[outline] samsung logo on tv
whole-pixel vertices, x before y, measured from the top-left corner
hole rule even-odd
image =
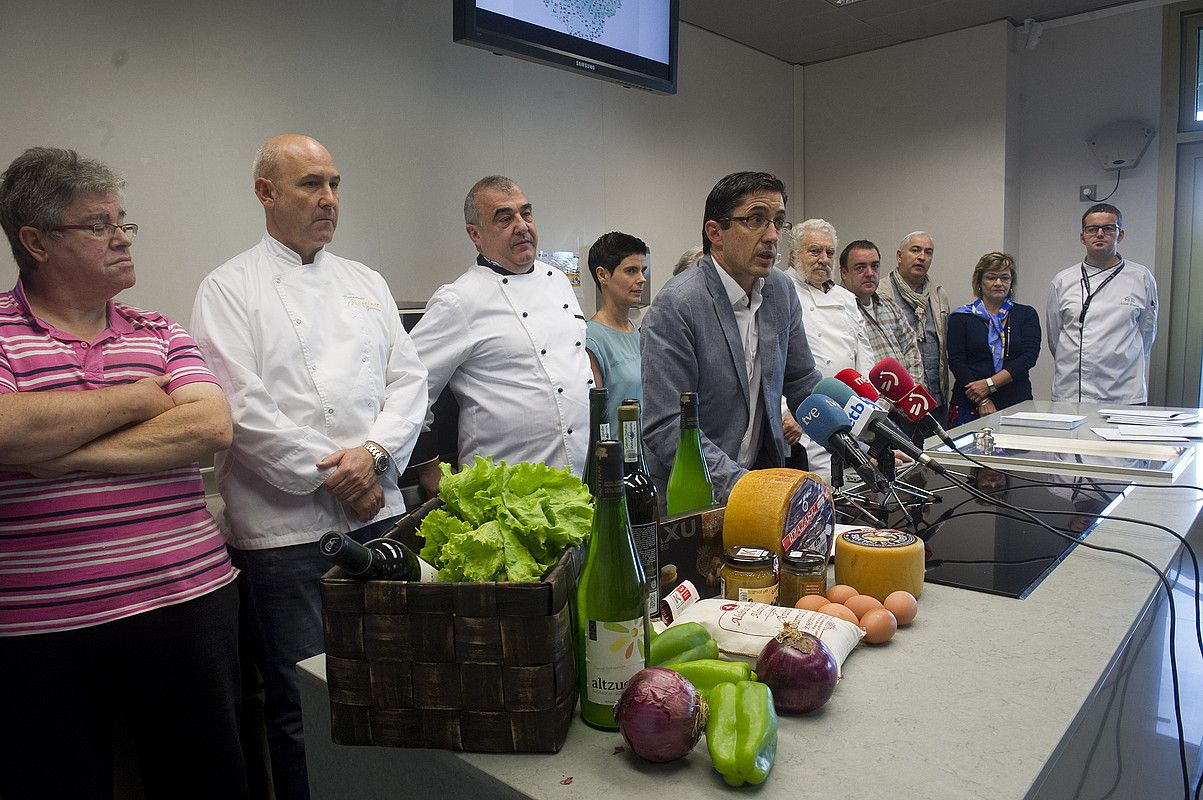
[[[591,70],[596,70],[596,65],[586,62],[576,60],[575,65],[580,68]]]

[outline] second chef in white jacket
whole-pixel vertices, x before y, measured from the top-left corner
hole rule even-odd
[[[459,405],[458,461],[470,464],[476,454],[510,462],[535,461],[583,474],[588,440],[588,392],[592,379],[585,347],[586,323],[567,277],[559,270],[537,261],[537,235],[531,204],[520,188],[509,178],[490,176],[473,185],[465,201],[465,227],[480,256],[456,281],[438,288],[411,335],[421,360],[427,368],[431,403],[449,386]]]

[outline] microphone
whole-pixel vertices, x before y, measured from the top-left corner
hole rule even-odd
[[[835,378],[846,385],[859,396],[874,402],[880,398],[880,394],[870,381],[854,369],[847,368],[835,373]]]
[[[870,380],[898,409],[910,421],[917,424],[922,436],[936,435],[945,443],[956,449],[954,442],[943,427],[930,413],[936,406],[935,401],[923,386],[915,382],[906,369],[898,360],[891,357],[882,359],[870,372]]]
[[[849,434],[851,424],[847,416],[834,400],[821,394],[813,394],[804,400],[795,412],[795,417],[808,437],[854,468],[866,485],[883,494],[889,490],[888,482],[881,478],[859,447],[855,439]]]
[[[902,452],[939,474],[944,474],[946,469],[927,455],[889,421],[886,412],[874,403],[857,396],[843,383],[832,378],[823,378],[812,391],[829,397],[842,407],[849,418],[853,435],[873,447],[879,442]]]

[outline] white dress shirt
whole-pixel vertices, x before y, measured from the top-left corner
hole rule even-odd
[[[459,461],[469,465],[477,454],[509,463],[540,462],[556,468],[570,467],[578,475],[583,475],[589,431],[588,390],[593,381],[585,346],[586,324],[569,281],[560,270],[537,261],[531,273],[502,275],[476,263],[453,283],[439,287],[411,334],[421,360],[429,371],[430,403],[449,385],[459,404]]]
[[[763,278],[757,278],[753,285],[751,294],[746,293],[721,265],[716,262],[716,269],[732,305],[743,348],[748,391],[747,401],[750,412],[748,428],[742,440],[737,460],[741,466],[750,468],[759,451],[763,419],[763,409],[760,399],[761,367],[758,357],[759,336],[756,315],[762,303]]]
[[[233,445],[215,457],[217,480],[225,505],[222,524],[232,547],[259,549],[314,542],[327,530],[350,531],[363,525],[320,485],[330,470],[318,470],[315,463],[333,452],[372,440],[390,453],[390,471],[381,478],[386,500],[376,520],[404,513],[405,506],[397,485],[398,470],[406,466],[427,410],[426,372],[401,324],[394,300],[383,277],[362,264],[319,250],[312,264],[303,265],[298,255],[266,234],[261,242],[210,273],[199,287],[191,320],[193,334],[229,400],[234,426]]]

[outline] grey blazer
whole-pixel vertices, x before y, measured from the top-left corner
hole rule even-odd
[[[663,497],[679,439],[679,403],[682,392],[698,391],[702,447],[714,485],[716,502],[725,503],[733,485],[747,470],[736,461],[750,418],[745,361],[733,310],[712,258],[708,254],[693,267],[670,279],[657,294],[641,325],[641,367],[644,393],[643,433],[648,469]],[[785,396],[791,409],[799,406],[822,376],[815,367],[805,333],[799,301],[787,275],[773,268],[764,282],[762,303],[757,313],[761,381],[758,397],[772,442],[762,442],[762,449],[770,446],[778,465],[783,465],[786,453],[781,420],[780,397]]]

